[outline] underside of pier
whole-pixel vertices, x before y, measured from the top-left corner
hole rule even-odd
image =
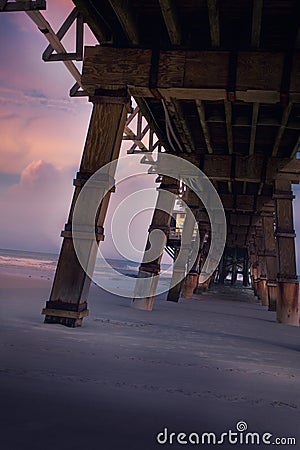
[[[206,174],[219,194],[226,215],[227,233],[225,250],[217,270],[204,282],[199,278],[211,240],[211,227],[204,206],[189,188],[182,197],[194,214],[200,237],[199,251],[194,266],[185,274],[185,282],[176,284],[170,291],[168,300],[177,302],[181,295],[188,298],[195,292],[199,294],[215,281],[221,284],[230,278],[232,285],[241,277],[245,287],[251,282],[254,292],[271,311],[277,311],[277,322],[299,326],[299,289],[296,268],[291,184],[299,182],[300,165],[297,155],[300,144],[300,3],[294,0],[188,1],[150,0],[142,1],[100,0],[73,0],[76,6],[98,40],[100,45],[85,48],[83,65],[82,84],[94,107],[81,165],[75,184],[75,193],[68,222],[63,233],[64,241],[50,299],[44,311],[46,321],[73,326],[81,325],[83,317],[87,314],[87,295],[90,281],[77,260],[72,239],[72,213],[77,198],[84,184],[99,168],[118,157],[124,128],[132,97],[166,152],[189,161]],[[134,298],[133,306],[140,309],[152,310],[155,293],[155,278],[159,272],[161,262],[159,258],[141,264],[139,277],[154,278],[146,298]],[[163,230],[170,245],[171,216],[159,213],[159,200],[150,228]],[[110,192],[101,203],[95,226],[97,244],[103,239],[103,228]],[[176,192],[176,182],[162,178],[159,196],[165,191]],[[148,150],[136,148],[142,154]],[[174,258],[177,249],[173,244]]]

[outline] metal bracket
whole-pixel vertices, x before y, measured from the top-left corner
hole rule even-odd
[[[7,12],[24,11],[45,10],[46,10],[46,0],[40,0],[16,1],[0,0],[0,12]]]
[[[83,60],[83,54],[84,32],[84,21],[83,17],[79,12],[77,8],[74,8],[69,15],[59,30],[56,35],[60,42],[66,34],[70,29],[76,20],[76,52],[68,53],[53,53],[55,50],[50,43],[42,55],[42,60],[46,62],[53,61],[68,61],[72,60],[81,61]]]

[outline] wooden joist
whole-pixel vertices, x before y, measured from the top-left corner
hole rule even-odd
[[[257,48],[261,47],[260,46],[260,42],[261,28],[262,16],[263,0],[253,0],[252,22],[251,43],[252,47]]]
[[[296,176],[300,170],[300,160],[299,163],[299,167],[295,162],[293,166],[290,165],[291,161],[289,158],[269,158],[266,169],[264,169],[265,159],[263,155],[256,154],[244,157],[243,156],[235,155],[235,175],[232,174],[232,165],[233,155],[227,155],[205,154],[203,158],[203,171],[210,179],[220,181],[234,181],[254,183],[268,182],[269,183],[280,173],[288,172],[289,174],[293,172]],[[190,161],[194,162],[193,158],[186,156],[184,157]],[[262,179],[264,175],[265,180]]]
[[[181,31],[180,26],[175,8],[174,2],[170,0],[159,0],[159,2],[162,13],[164,20],[168,33],[170,41],[172,45],[181,45]]]
[[[181,106],[178,100],[170,98],[166,98],[165,103],[172,119],[176,127],[178,136],[180,140],[184,145],[184,149],[188,154],[195,150],[195,146],[192,135],[186,122],[184,118]]]
[[[255,103],[253,104],[252,119],[251,133],[250,140],[249,155],[253,155],[254,153],[255,145],[256,133],[257,123],[259,108],[259,103]]]
[[[208,153],[212,154],[213,153],[213,149],[211,143],[210,132],[205,116],[205,110],[203,102],[200,100],[196,100],[196,104],[199,117],[199,118],[203,132],[208,152]]]
[[[231,102],[227,101],[224,102],[225,110],[226,123],[227,135],[227,139],[229,155],[233,153],[233,147],[232,128],[232,109]]]
[[[139,33],[137,23],[134,16],[133,10],[129,6],[128,1],[124,0],[108,0],[115,13],[121,25],[124,32],[130,43],[134,45],[139,45]]]
[[[219,15],[218,0],[207,0],[208,13],[209,19],[210,29],[211,43],[212,47],[219,47],[220,45],[220,32]]]
[[[99,17],[95,18],[94,10],[90,4],[84,0],[74,0],[74,3],[79,11],[83,17],[88,18],[89,26],[93,33],[100,43],[109,41],[111,38],[111,32]]]
[[[293,106],[292,102],[290,102],[284,109],[282,116],[281,124],[276,137],[273,149],[272,154],[273,157],[277,155],[278,151],[285,129],[286,126]]]

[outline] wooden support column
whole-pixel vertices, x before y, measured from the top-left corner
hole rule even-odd
[[[234,251],[234,252],[232,260],[232,272],[231,281],[231,285],[235,285],[237,280],[237,249],[235,246]]]
[[[292,201],[294,197],[291,191],[291,182],[283,180],[275,180],[275,190],[274,195],[276,211],[276,237],[278,257],[278,272],[277,279],[278,283],[277,296],[277,322],[297,326],[299,326],[299,286],[296,269],[295,246],[294,240],[295,236],[293,221],[293,214]]]
[[[227,258],[226,249],[225,249],[221,260],[219,266],[219,273],[218,284],[224,284],[225,280],[227,276]]]
[[[255,297],[256,295],[257,297],[257,271],[256,267],[257,261],[254,237],[250,240],[249,245],[249,250],[250,270],[250,275],[251,285],[253,289]]]
[[[173,270],[171,282],[171,286],[172,286],[169,290],[167,298],[167,301],[178,302],[180,297],[181,292],[184,281],[185,269],[185,265],[181,264],[183,265],[176,267],[173,264]],[[175,264],[179,253],[179,249],[176,249],[176,253],[174,261]],[[177,280],[181,280],[179,281],[177,283]]]
[[[201,272],[203,268],[207,258],[209,251],[211,239],[210,229],[208,224],[205,225],[209,227],[208,228],[206,232],[206,237],[202,247],[201,257],[199,267],[199,274],[201,274]],[[200,277],[199,275],[199,280],[198,285],[195,290],[195,293],[199,295],[200,294],[207,291],[209,287],[211,279],[211,278],[215,276],[215,273],[209,277],[204,283],[200,283]]]
[[[76,180],[74,180],[75,190],[67,223],[62,233],[63,241],[50,298],[42,312],[45,316],[45,323],[59,323],[70,327],[81,326],[83,318],[88,315],[87,300],[90,284],[90,280],[78,260],[75,251],[72,236],[72,221],[73,213],[77,199],[84,183],[100,168],[118,157],[129,104],[130,100],[125,92],[123,97],[113,98],[111,91],[106,93],[105,97],[93,98],[94,105],[80,167]],[[103,240],[103,226],[109,201],[109,192],[102,201],[96,217],[95,226],[95,234],[90,239],[89,267],[93,268],[96,256],[95,247],[95,239],[97,243]]]
[[[151,224],[149,230],[149,234],[147,242],[143,261],[140,266],[135,289],[135,295],[132,302],[132,307],[143,310],[152,311],[160,270],[160,264],[165,244],[166,244],[166,236],[168,235],[175,201],[175,196],[178,192],[178,186],[170,178],[164,177],[161,185],[158,191],[158,197]],[[159,256],[149,261],[146,252],[150,250],[152,246],[155,246],[155,254]],[[151,232],[154,230],[160,230],[164,233],[157,234],[153,242],[151,238]]]
[[[198,224],[200,243],[198,253],[194,263],[192,267],[185,277],[183,288],[182,296],[185,298],[192,298],[192,296],[197,287],[199,278],[199,268],[200,264],[206,231],[205,230],[201,224]]]
[[[277,257],[276,242],[274,232],[274,212],[268,212],[270,213],[263,212],[262,216],[265,244],[265,255],[267,278],[268,297],[269,309],[271,311],[276,311],[277,295],[277,276],[278,270]]]
[[[268,306],[268,297],[267,280],[266,269],[265,252],[265,248],[264,231],[262,227],[262,221],[260,224],[256,226],[255,245],[256,245],[258,261],[257,288],[257,292],[259,300],[260,299],[263,306]]]
[[[246,254],[244,258],[243,267],[243,285],[244,287],[248,287],[249,283],[249,261],[248,254]]]

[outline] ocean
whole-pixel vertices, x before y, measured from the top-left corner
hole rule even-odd
[[[0,249],[0,273],[19,275],[29,277],[38,277],[52,280],[54,276],[58,259],[58,254],[34,252],[4,249]],[[119,259],[107,259],[97,258],[93,278],[94,282],[106,290],[119,295],[132,296],[134,291],[138,270],[140,263],[138,262]],[[170,282],[171,274],[170,266],[164,264],[162,267],[163,271],[159,281],[158,292],[165,292],[168,288]]]

